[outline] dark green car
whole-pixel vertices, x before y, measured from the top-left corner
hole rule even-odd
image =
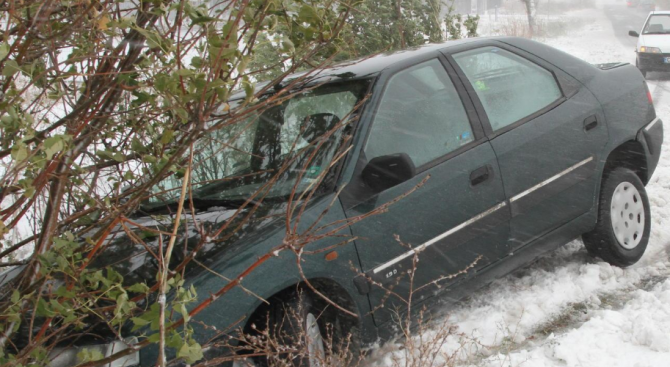
[[[275,176],[251,173],[287,168],[241,228],[221,241],[206,241],[186,279],[196,287],[201,301],[215,294],[266,254],[273,255],[241,280],[242,287],[233,288],[196,316],[197,338],[204,342],[220,335],[216,332],[237,324],[249,334],[263,328],[270,314],[270,328],[276,328],[278,310],[299,309],[316,351],[327,324],[333,325],[336,340],[351,332],[356,343],[363,346],[393,336],[394,312],[402,313],[411,291],[414,304],[432,305],[438,300],[455,300],[581,235],[589,252],[617,266],[633,265],[645,252],[652,222],[645,187],[658,163],[664,131],[643,78],[634,66],[626,64],[592,65],[545,45],[521,38],[480,38],[427,46],[335,67],[321,73],[318,85],[252,118],[242,131],[223,130],[200,144],[209,157],[195,174],[213,181],[194,190],[195,220],[211,229],[230,218],[250,196]],[[142,246],[132,244],[123,235],[116,237],[103,255],[107,264],[114,264],[131,283],[155,277],[157,264]],[[303,253],[274,250],[297,234],[324,233],[349,219],[353,224],[304,247]],[[313,191],[309,201],[303,197],[299,221],[292,221],[287,230],[286,209],[290,196]],[[146,204],[143,211],[160,213],[168,205],[165,198]],[[140,350],[140,361],[150,366],[156,359],[154,349]],[[306,161],[299,157],[287,163],[289,152],[301,150],[313,158]],[[244,137],[235,140],[239,145],[221,149],[220,142],[231,136]],[[187,243],[203,242],[197,230],[189,229]],[[143,217],[136,220],[144,226],[157,225],[157,218]],[[389,207],[385,204],[416,188],[413,192]],[[317,190],[310,189],[322,174],[325,178]],[[356,219],[381,208],[381,212],[360,221]],[[340,155],[343,140],[350,142],[345,155]],[[317,365],[308,358],[301,365]],[[310,148],[320,138],[318,151]]]

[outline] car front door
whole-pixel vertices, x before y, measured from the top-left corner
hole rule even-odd
[[[357,277],[357,285],[362,293],[369,294],[375,322],[380,324],[390,320],[394,312],[406,307],[411,293],[413,300],[425,299],[466,276],[456,276],[460,271],[483,267],[508,253],[507,248],[509,212],[494,151],[483,135],[472,106],[460,84],[455,84],[444,66],[446,59],[435,57],[382,76],[383,94],[376,104],[376,109],[353,178],[341,198],[349,218],[379,210],[390,202],[415,188],[425,179],[423,185],[385,210],[353,225],[351,229],[355,238],[361,267],[365,275]],[[416,175],[403,182],[369,181],[364,174],[374,162],[382,162],[391,171],[400,163],[409,161],[415,167]],[[419,262],[414,263],[415,253]]]
[[[511,225],[511,245],[514,250],[567,223],[590,210],[594,206],[599,178],[596,172],[599,155],[609,138],[603,113],[599,103],[591,92],[559,69],[518,49],[502,44],[494,44],[451,53],[450,61],[457,69],[474,101],[499,162],[505,189],[512,213]]]

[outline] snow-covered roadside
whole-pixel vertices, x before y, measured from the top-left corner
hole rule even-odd
[[[457,326],[460,333],[468,338],[454,336],[441,348],[445,354],[460,353],[462,366],[640,366],[670,366],[670,139],[666,138],[660,163],[647,188],[652,208],[652,233],[646,253],[639,263],[627,269],[620,269],[588,256],[579,239],[546,256],[530,267],[498,281],[476,293],[449,312],[449,322]],[[634,53],[616,39],[610,22],[600,9],[580,10],[578,16],[587,15],[592,21],[566,35],[542,41],[592,63],[602,63],[619,61],[634,62]],[[655,99],[657,113],[666,123],[670,121],[670,83],[667,79],[648,82]],[[402,359],[402,352],[386,345],[387,354],[376,361],[375,365],[389,366],[393,357]]]
[[[601,9],[596,8],[594,9],[586,9],[564,15],[564,17],[568,18],[573,16],[582,19],[589,18],[588,22],[584,21],[582,27],[573,31],[568,34],[553,38],[549,38],[541,40],[543,42],[582,59],[594,64],[613,62],[625,62],[634,63],[635,59],[634,49],[629,49],[625,47],[617,40],[609,20]]]
[[[463,332],[476,334],[484,345],[500,345],[510,334],[515,344],[475,364],[490,366],[510,365],[543,366],[670,366],[670,280],[670,259],[668,253],[670,245],[670,141],[666,138],[658,168],[647,188],[652,208],[652,234],[646,254],[637,265],[623,270],[588,257],[580,241],[574,241],[539,262],[515,277],[509,277],[498,282],[453,313],[453,320]],[[543,40],[548,44],[594,64],[618,61],[634,62],[634,51],[626,48],[616,39],[611,24],[602,11],[594,9],[588,11],[591,21],[581,29],[564,36]],[[654,93],[658,115],[665,121],[670,121],[670,94]],[[650,89],[667,88],[670,83],[661,81],[649,81]],[[508,335],[502,335],[497,325],[505,325]]]

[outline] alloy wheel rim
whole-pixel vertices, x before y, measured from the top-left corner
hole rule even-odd
[[[306,324],[306,331],[309,365],[311,367],[323,366],[325,351],[323,339],[317,320],[314,314],[308,313],[305,318]]]
[[[611,202],[610,214],[612,227],[616,238],[619,244],[626,249],[633,249],[638,246],[642,238],[644,231],[646,218],[645,217],[645,209],[639,192],[635,186],[629,182],[621,182],[614,191]]]

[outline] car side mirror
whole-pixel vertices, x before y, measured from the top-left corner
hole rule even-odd
[[[362,172],[363,181],[377,193],[397,185],[410,179],[416,175],[416,168],[411,158],[405,153],[400,153],[396,154],[388,155],[372,158],[364,168]]]
[[[629,36],[635,37],[639,37],[639,36],[638,32],[634,31],[635,30],[630,30],[628,33]]]

